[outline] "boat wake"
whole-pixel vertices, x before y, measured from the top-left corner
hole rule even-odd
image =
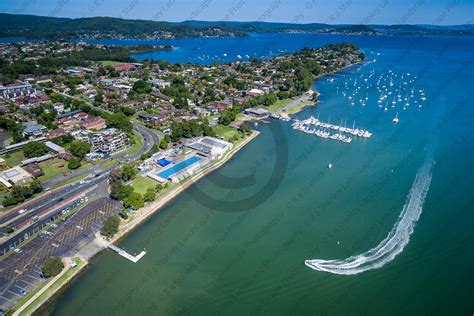
[[[380,268],[400,254],[408,243],[415,226],[421,214],[425,198],[430,186],[432,177],[432,168],[434,164],[434,160],[430,159],[419,169],[411,189],[408,195],[407,200],[398,218],[396,223],[386,238],[375,247],[362,254],[352,256],[345,259],[325,260],[320,259],[306,260],[304,264],[315,270],[327,272],[335,274],[350,275],[361,273],[370,270]]]

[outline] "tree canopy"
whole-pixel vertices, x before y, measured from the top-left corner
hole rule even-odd
[[[118,231],[120,221],[117,215],[112,215],[104,220],[100,231],[101,235],[102,235],[109,238],[114,236]]]
[[[85,142],[79,141],[73,141],[70,146],[70,152],[75,156],[81,158],[81,159],[85,157],[86,154],[90,152],[91,148],[91,144]]]
[[[26,158],[38,157],[44,155],[48,153],[48,149],[46,145],[45,144],[41,142],[31,141],[24,145],[22,151],[23,149],[23,153]]]
[[[51,257],[46,259],[41,269],[41,271],[45,277],[53,277],[57,275],[63,270],[64,266],[63,262],[62,261],[59,257]]]
[[[116,128],[121,130],[127,133],[131,133],[133,129],[133,126],[131,122],[127,116],[122,112],[118,112],[111,114],[107,117],[106,122],[107,126]]]

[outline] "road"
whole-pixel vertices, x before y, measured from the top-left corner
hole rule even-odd
[[[0,220],[0,225],[4,227],[6,223],[21,227],[21,233],[3,238],[0,249],[1,253],[10,249],[45,227],[49,227],[46,233],[41,233],[38,237],[31,239],[17,252],[12,253],[0,262],[0,314],[12,307],[22,298],[21,291],[30,292],[42,282],[40,269],[45,259],[51,256],[73,256],[80,249],[91,242],[94,238],[94,233],[99,231],[103,220],[107,217],[118,212],[122,208],[121,203],[111,200],[108,196],[108,176],[110,172],[124,163],[138,160],[143,153],[149,152],[154,144],[159,144],[159,137],[152,131],[147,128],[135,125],[134,129],[143,137],[143,146],[134,154],[118,153],[112,158],[124,160],[117,165],[103,169],[101,163],[86,171],[94,175],[84,181],[72,183],[63,187],[58,188],[1,215]],[[80,205],[81,197],[95,200],[61,221],[54,227],[50,223],[68,209]],[[21,209],[27,209],[22,215],[17,212]],[[32,218],[39,217],[36,222],[32,223]]]
[[[86,170],[93,176],[80,182],[75,182],[45,194],[34,200],[23,204],[5,213],[0,216],[0,224],[2,227],[7,226],[24,229],[29,226],[42,227],[37,222],[33,223],[32,220],[39,216],[42,222],[50,222],[52,218],[57,217],[58,210],[68,205],[91,187],[97,185],[102,196],[106,196],[108,184],[106,181],[110,172],[122,164],[127,161],[131,162],[139,159],[142,154],[148,152],[153,146],[159,142],[159,138],[153,131],[141,126],[134,126],[134,129],[140,134],[143,139],[143,145],[135,154],[131,155],[122,152],[112,156],[113,159],[128,158],[117,165],[108,167],[104,169],[101,168],[102,164],[98,164],[91,169]],[[23,231],[19,234],[15,234],[12,236],[3,236],[0,240],[0,254],[3,254],[20,243],[31,235],[27,233],[36,231],[31,228],[28,232]],[[20,210],[25,210],[20,214]]]

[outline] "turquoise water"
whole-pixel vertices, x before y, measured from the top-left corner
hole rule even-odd
[[[193,164],[199,161],[201,159],[200,158],[196,156],[192,156],[181,162],[157,174],[164,179],[167,179],[172,175]]]
[[[148,254],[135,265],[108,250],[94,258],[89,269],[45,311],[55,315],[204,314],[317,314],[343,315],[352,314],[379,315],[421,314],[470,315],[474,310],[472,273],[474,264],[473,233],[473,144],[472,137],[473,37],[377,37],[264,34],[243,39],[184,40],[170,42],[181,49],[173,52],[159,52],[159,58],[183,62],[212,51],[214,55],[265,55],[341,41],[355,42],[368,54],[367,63],[317,81],[316,87],[321,93],[319,106],[304,110],[296,116],[301,119],[319,115],[320,120],[364,128],[374,133],[370,139],[354,138],[350,145],[293,130],[289,123],[277,121],[256,126],[262,133],[221,168],[178,197],[119,244],[132,253],[147,248]],[[418,77],[412,85],[415,94],[406,110],[400,102],[386,111],[378,106],[377,80],[381,77],[393,79],[395,92],[410,77]],[[343,275],[332,273],[358,254],[374,260],[363,273],[352,267],[354,274]],[[231,187],[222,184],[222,177],[234,178],[253,177],[254,181]],[[330,272],[312,270],[303,263],[309,259],[323,260]],[[284,171],[276,186],[267,186],[267,180],[276,181],[274,163]],[[227,201],[235,201],[243,209],[230,211],[225,207]],[[360,86],[355,105],[346,97]],[[196,191],[221,202],[210,205]],[[380,259],[372,252],[382,246]],[[388,243],[383,242],[391,234],[396,237]],[[427,101],[422,102],[419,90],[423,91]],[[399,124],[391,122],[398,112]],[[325,260],[340,259],[333,265]],[[398,218],[407,213],[410,220]],[[258,205],[240,201],[259,201]],[[367,98],[364,106],[358,101]],[[256,194],[262,198],[250,199]]]

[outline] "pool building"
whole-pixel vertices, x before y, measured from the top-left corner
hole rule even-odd
[[[170,181],[176,183],[191,175],[204,166],[208,164],[213,160],[219,159],[228,150],[234,146],[230,143],[216,138],[208,137],[203,137],[198,139],[193,139],[186,144],[185,148],[165,151],[156,154],[142,163],[139,167],[143,175],[152,179],[160,183],[164,183]]]

